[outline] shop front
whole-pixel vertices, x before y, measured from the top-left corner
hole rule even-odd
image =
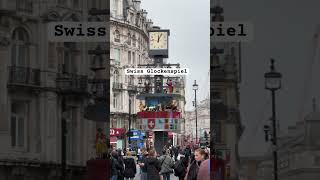
[[[123,149],[125,146],[125,136],[126,130],[123,128],[110,128],[110,144],[112,148],[121,149]]]

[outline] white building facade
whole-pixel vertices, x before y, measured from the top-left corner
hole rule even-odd
[[[111,0],[110,7],[111,16],[110,17],[110,62],[111,66],[110,73],[111,78],[110,80],[111,84],[110,89],[110,128],[121,128],[127,130],[129,129],[129,98],[131,101],[131,129],[137,129],[136,124],[136,115],[138,111],[139,102],[136,98],[139,88],[139,81],[137,76],[126,76],[124,69],[130,67],[138,67],[139,64],[148,64],[152,63],[151,59],[148,56],[148,30],[152,25],[152,21],[147,18],[147,11],[140,9],[140,1],[126,0]],[[125,136],[121,138],[117,138],[116,142],[111,142],[116,144],[116,147],[122,149],[126,147]]]

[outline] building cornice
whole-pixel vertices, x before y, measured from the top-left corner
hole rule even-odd
[[[116,21],[111,19],[110,21],[110,25],[119,26],[127,28],[133,31],[134,31],[138,32],[144,36],[145,40],[148,40],[148,34],[146,32],[139,28],[135,26],[131,25],[127,23]]]

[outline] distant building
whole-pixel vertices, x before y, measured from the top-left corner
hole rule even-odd
[[[198,139],[200,142],[200,138],[204,138],[204,131],[208,132],[209,134],[210,128],[210,99],[206,99],[197,104],[197,117],[198,135]],[[190,143],[190,141],[196,142],[196,124],[195,111],[186,111],[185,116],[185,135]]]
[[[306,116],[303,122],[299,122],[294,126],[290,126],[286,135],[279,137],[278,144],[278,165],[279,179],[284,180],[316,180],[320,179],[320,135],[319,131],[320,127],[320,111],[314,111]],[[273,157],[271,150],[265,155],[261,157],[252,157],[250,161],[245,158],[241,158],[241,177],[245,180],[251,180],[253,176],[257,180],[273,180],[272,171],[273,173]]]

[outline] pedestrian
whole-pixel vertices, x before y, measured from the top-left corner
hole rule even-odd
[[[192,161],[191,162],[189,166],[187,174],[185,178],[185,180],[197,180],[197,179],[199,168],[201,164],[205,159],[205,155],[206,155],[205,151],[202,149],[196,149],[194,155],[194,160]]]
[[[168,155],[167,151],[164,151],[162,152],[163,154],[159,159],[161,163],[161,169],[160,173],[163,177],[163,180],[170,180],[170,176],[172,172],[173,174],[173,167],[174,163],[172,158]]]
[[[188,162],[189,161],[187,157],[184,155],[184,151],[182,150],[181,149],[177,158],[177,160],[174,165],[174,175],[180,179],[178,180],[184,180],[185,177],[187,172]]]
[[[120,149],[118,149],[117,153],[118,151],[118,162],[120,166],[120,168],[118,176],[118,180],[124,180],[123,171],[124,173],[124,166],[123,155],[123,151]]]
[[[124,165],[125,163],[124,175],[123,173],[125,180],[133,180],[135,176],[136,172],[136,164],[134,159],[131,153],[132,152],[127,152],[127,156],[124,159]]]
[[[156,151],[150,149],[148,157],[145,159],[145,163],[144,166],[146,167],[147,173],[147,180],[162,180],[162,177],[160,177],[161,166],[160,161],[156,158],[157,154]]]
[[[119,171],[121,170],[121,166],[119,165],[118,158],[118,152],[114,151],[111,154],[111,180],[116,180],[118,179]]]
[[[147,171],[145,165],[145,161],[148,155],[148,153],[147,149],[143,148],[141,151],[142,156],[141,156],[140,160],[140,164],[139,162],[138,164],[140,168],[140,180],[147,180]]]
[[[200,166],[199,169],[197,177],[197,180],[210,180],[210,159],[207,159],[203,161]]]
[[[174,155],[174,160],[177,161],[177,158],[179,154],[179,149],[180,151],[179,146],[175,147],[174,147],[173,151]]]

